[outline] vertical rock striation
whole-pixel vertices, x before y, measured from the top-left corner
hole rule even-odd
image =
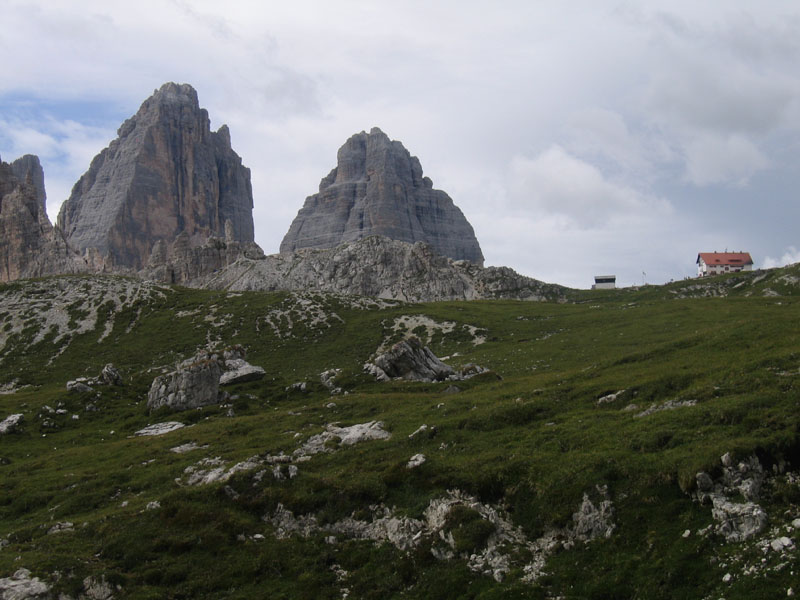
[[[377,127],[368,133],[362,132],[351,137],[338,151],[337,166],[321,181],[318,193],[308,197],[281,243],[280,253],[288,253],[304,248],[330,248],[366,237],[377,235],[404,242],[425,242],[441,255],[457,260],[466,260],[481,266],[484,259],[472,227],[459,209],[445,192],[433,189],[431,179],[424,176],[419,160],[411,155],[399,141],[393,141]]]
[[[188,84],[166,83],[142,104],[138,112],[122,124],[118,131],[118,138],[93,159],[89,169],[74,186],[70,197],[63,205],[57,221],[70,244],[89,258],[95,268],[139,270],[148,265],[152,249],[159,241],[170,246],[179,234],[185,234],[191,247],[202,245],[211,236],[226,237],[226,222],[230,223],[229,233],[236,242],[254,242],[252,211],[253,203],[249,169],[243,166],[240,157],[232,150],[227,125],[212,133],[207,111],[199,107],[196,91]]]
[[[14,161],[10,164],[12,171],[18,180],[32,184],[36,191],[36,195],[42,209],[46,214],[46,195],[43,169],[37,155],[26,154]]]
[[[66,243],[60,231],[52,226],[46,214],[43,171],[37,156],[27,155],[10,164],[0,162],[0,282],[58,273],[73,273],[84,270],[85,265]]]

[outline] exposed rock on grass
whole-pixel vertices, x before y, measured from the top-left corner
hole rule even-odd
[[[408,462],[406,466],[409,469],[417,468],[426,462],[426,458],[424,454],[418,453],[411,457]]]
[[[159,436],[176,430],[184,427],[185,425],[179,422],[165,422],[163,423],[153,424],[135,432],[135,436]]]
[[[740,542],[751,538],[764,530],[767,525],[767,513],[756,503],[759,499],[764,477],[763,468],[755,455],[735,465],[730,453],[721,456],[723,468],[721,476],[714,480],[705,472],[698,473],[696,477],[697,488],[694,497],[702,503],[712,502],[712,515],[717,523],[715,531],[730,542]],[[730,498],[741,495],[746,502],[737,502]]]
[[[332,533],[347,539],[366,539],[377,543],[388,542],[404,552],[418,547],[425,541],[430,545],[430,553],[439,560],[464,559],[471,570],[501,581],[514,566],[522,567],[525,574],[523,581],[534,582],[542,573],[547,556],[562,545],[566,548],[574,546],[576,542],[586,543],[598,537],[608,537],[614,529],[612,508],[610,500],[605,500],[596,508],[585,494],[581,508],[573,515],[574,526],[563,530],[552,530],[536,541],[529,541],[520,528],[513,525],[501,509],[482,503],[468,494],[455,490],[440,498],[432,499],[424,512],[424,519],[417,519],[397,515],[393,510],[383,505],[370,506],[372,517],[369,521],[352,516],[322,526],[314,515],[295,515],[280,504],[272,514],[264,517],[264,521],[272,525],[277,538],[282,539],[294,536],[309,537],[317,533]],[[328,537],[329,543],[336,543],[336,538]]]
[[[374,375],[380,381],[386,381],[393,378],[399,378],[414,381],[443,381],[455,375],[455,370],[438,359],[428,347],[422,345],[419,339],[413,336],[408,339],[397,343],[387,352],[376,357],[373,362],[365,365],[365,370]]]
[[[226,468],[226,463],[219,457],[202,459],[195,464],[190,466],[185,469],[183,478],[176,479],[176,484],[193,486],[198,485],[206,485],[219,482],[227,482],[235,473],[256,469],[264,464],[262,460],[257,456],[253,456],[242,462],[237,463],[232,467]]]
[[[428,382],[449,380],[454,381],[468,379],[488,370],[472,363],[465,365],[458,371],[443,362],[426,346],[414,335],[397,343],[392,348],[376,357],[373,362],[364,364],[362,369],[367,373],[372,375],[379,381],[388,381],[392,379],[399,379]]]
[[[320,373],[320,381],[331,393],[333,395],[342,393],[342,389],[334,383],[341,371],[341,369],[336,368],[326,370]]]
[[[0,578],[0,598],[11,600],[48,600],[50,597],[50,587],[44,582],[37,577],[31,577],[31,573],[28,569],[20,568],[10,578]]]
[[[598,538],[609,538],[615,529],[614,518],[614,511],[612,503],[608,498],[606,488],[599,489],[604,498],[596,506],[590,499],[588,494],[584,494],[583,500],[579,509],[573,516],[573,527],[568,530],[568,538],[571,543],[578,541],[586,542]]]
[[[174,453],[181,454],[187,453],[196,450],[200,449],[204,449],[208,447],[208,445],[200,446],[195,442],[190,442],[171,448],[170,451]]]
[[[4,435],[12,433],[16,431],[24,419],[24,415],[20,413],[21,414],[13,414],[7,417],[2,421],[0,423],[0,435]]]
[[[384,423],[377,421],[372,421],[367,423],[357,424],[347,427],[340,427],[334,424],[329,424],[324,432],[310,437],[301,447],[294,451],[293,456],[296,458],[326,452],[332,452],[340,446],[348,446],[368,440],[385,440],[390,438],[391,434],[383,429]]]
[[[624,389],[616,392],[610,393],[598,398],[597,405],[602,404],[614,402],[618,397],[626,391]]]
[[[265,370],[261,367],[252,365],[241,359],[233,359],[225,361],[226,370],[220,375],[219,385],[229,385],[259,380],[263,378],[265,374]]]
[[[698,402],[695,400],[669,400],[660,404],[654,403],[648,408],[634,415],[634,418],[640,418],[648,416],[655,413],[667,410],[673,410],[678,408],[695,406]]]
[[[147,405],[149,409],[154,410],[165,406],[175,410],[185,410],[218,403],[223,399],[219,389],[219,383],[222,372],[222,366],[216,355],[202,354],[180,364],[177,370],[165,375],[156,377],[153,382],[149,391]]]
[[[6,324],[0,331],[0,361],[6,357],[6,347],[10,341],[34,345],[44,340],[46,336],[52,335],[53,357],[66,351],[72,338],[96,329],[102,324],[103,330],[98,337],[98,342],[103,340],[113,331],[115,314],[133,306],[146,304],[156,298],[163,298],[171,290],[154,284],[121,277],[95,276],[86,276],[78,278],[53,278],[25,281],[4,289],[0,295],[0,313],[9,313]],[[101,324],[101,315],[106,318]],[[135,320],[128,326],[134,326]]]

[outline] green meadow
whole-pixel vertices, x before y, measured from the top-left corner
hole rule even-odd
[[[0,395],[0,417],[23,413],[22,427],[0,439],[0,578],[25,567],[63,593],[78,597],[85,576],[103,577],[117,588],[116,598],[739,598],[776,598],[800,592],[797,550],[765,551],[761,543],[783,535],[800,544],[790,525],[800,512],[800,270],[796,267],[632,289],[568,292],[566,303],[540,303],[503,300],[409,304],[308,293],[232,293],[172,288],[116,305],[105,297],[101,278],[59,278],[0,286],[0,299],[22,291],[48,307],[48,285],[83,290],[62,311],[68,335],[7,302],[0,311],[0,382],[17,391]],[[614,507],[613,534],[551,551],[537,580],[525,581],[526,550],[510,554],[510,568],[501,580],[469,569],[469,556],[484,547],[494,530],[470,508],[451,512],[455,557],[437,560],[427,540],[407,551],[386,542],[342,538],[332,543],[322,531],[279,539],[268,519],[280,507],[326,525],[353,516],[367,520],[371,506],[390,506],[396,515],[420,520],[431,501],[456,489],[499,511],[531,541],[569,526],[585,495],[598,504],[603,488]],[[265,378],[229,387],[227,403],[184,412],[148,411],[145,400],[153,378],[204,348],[221,350],[234,344],[246,348],[248,362],[265,368]],[[713,531],[712,506],[692,500],[698,471],[719,475],[725,452],[738,461],[756,455],[768,474],[759,503],[770,517],[767,529],[749,541],[729,542]],[[281,479],[244,470],[224,482],[189,487],[182,479],[186,468],[216,456],[230,466],[254,456],[289,455],[332,422],[345,426],[380,420],[392,438],[344,446],[297,464],[297,477]],[[413,333],[451,366],[477,364],[489,371],[460,382],[377,382],[361,369],[377,350]],[[94,392],[67,392],[66,381],[94,376],[112,362],[125,378],[122,386],[96,386]],[[143,426],[175,420],[187,426],[161,436],[135,436]],[[342,393],[334,395],[320,382],[319,373],[336,368]],[[405,464],[414,454],[425,454],[425,464],[410,470]],[[92,306],[97,321],[84,332],[79,326]],[[170,449],[190,442],[199,448],[179,455]],[[67,531],[51,532],[55,524],[69,522]],[[409,438],[424,423],[430,431]]]

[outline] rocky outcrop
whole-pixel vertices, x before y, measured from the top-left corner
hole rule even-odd
[[[366,237],[378,235],[405,242],[426,242],[438,254],[457,260],[465,260],[483,266],[483,256],[472,227],[459,209],[445,192],[433,189],[430,178],[424,177],[419,160],[409,154],[400,142],[391,140],[379,128],[373,128],[369,134],[362,132],[351,137],[338,151],[336,167],[321,181],[318,193],[308,197],[281,243],[280,252],[286,253],[305,248],[330,248]]]
[[[227,397],[227,393],[219,390],[220,386],[262,379],[265,373],[264,369],[250,364],[244,360],[245,352],[241,346],[235,346],[224,351],[221,356],[217,353],[203,352],[179,364],[175,371],[155,378],[148,393],[148,409],[155,410],[164,406],[174,410],[185,410],[219,403]]]
[[[0,422],[0,435],[10,434],[18,430],[19,426],[24,419],[24,415],[20,413],[10,415],[1,421]]]
[[[173,421],[169,422],[159,423],[150,425],[140,430],[136,431],[134,435],[139,436],[159,436],[186,427],[183,423]]]
[[[263,260],[242,259],[212,275],[195,279],[187,283],[191,286],[234,291],[312,290],[415,302],[504,298],[543,301],[564,301],[567,288],[542,282],[518,274],[509,268],[481,267],[466,261],[455,261],[437,254],[431,246],[420,242],[414,244],[373,236],[330,249],[307,249],[288,254],[269,255]]]
[[[701,472],[696,475],[697,489],[694,496],[700,503],[712,503],[712,515],[717,524],[714,530],[728,541],[739,542],[746,540],[762,532],[767,527],[768,515],[758,503],[765,476],[763,468],[755,456],[735,464],[729,452],[721,457],[722,473],[715,481],[708,473]],[[734,497],[741,497],[744,501],[739,500]]]
[[[226,225],[226,239],[210,236],[201,246],[192,246],[190,238],[184,231],[178,235],[169,247],[163,240],[158,240],[153,246],[147,268],[141,271],[140,275],[147,279],[168,284],[178,284],[190,282],[216,272],[232,264],[241,258],[252,260],[260,260],[264,258],[264,254],[260,247],[253,242],[239,242],[234,239],[232,228],[229,221]]]
[[[513,568],[522,568],[522,582],[533,583],[543,574],[547,558],[561,548],[567,549],[586,544],[600,537],[610,537],[615,528],[613,521],[614,508],[610,500],[605,499],[597,509],[585,495],[580,508],[573,516],[575,526],[547,532],[536,540],[529,540],[522,529],[514,524],[502,508],[482,503],[476,498],[458,490],[449,490],[445,496],[431,499],[420,520],[400,515],[383,505],[372,505],[360,515],[370,515],[369,520],[362,520],[355,515],[330,523],[323,523],[313,514],[295,516],[280,503],[274,512],[262,518],[273,527],[276,538],[307,537],[322,532],[335,535],[326,537],[326,543],[337,545],[340,538],[370,540],[380,544],[388,542],[403,552],[425,547],[437,560],[464,559],[471,571],[502,581]]]
[[[226,238],[226,222],[230,235],[236,242],[253,242],[252,195],[249,169],[243,166],[240,157],[232,150],[228,128],[224,126],[212,133],[207,111],[199,107],[196,91],[190,86],[167,83],[146,100],[135,115],[123,123],[115,140],[93,160],[89,169],[74,186],[69,199],[63,205],[57,220],[70,244],[89,257],[94,268],[139,270],[148,265],[154,245],[161,240],[169,246],[180,233],[186,234],[190,248],[201,245],[211,236]]]
[[[225,366],[227,370],[221,374],[219,384],[222,385],[230,385],[247,382],[260,380],[264,377],[265,371],[262,367],[253,365],[240,358],[233,358],[225,361]]]
[[[376,357],[373,362],[366,364],[364,368],[378,379],[384,381],[395,378],[399,378],[414,381],[443,381],[456,376],[455,370],[441,361],[427,346],[423,346],[419,339],[413,336],[396,344],[388,351]]]
[[[336,424],[328,424],[325,431],[310,437],[301,447],[294,451],[293,455],[295,459],[325,452],[330,453],[342,446],[350,446],[361,442],[373,440],[385,440],[390,438],[391,434],[383,429],[384,423],[378,420],[346,427],[341,427]]]
[[[27,155],[10,164],[0,162],[0,282],[58,273],[75,273],[85,270],[85,264],[68,246],[58,228],[54,229],[47,216],[44,202],[45,196],[42,170],[38,158],[32,155]]]
[[[221,399],[219,388],[219,380],[222,373],[222,367],[216,355],[201,354],[180,364],[176,370],[168,374],[156,377],[152,383],[148,395],[147,407],[151,410],[156,410],[164,406],[174,410],[186,410],[219,403]]]
[[[37,577],[31,577],[31,573],[28,569],[20,568],[10,577],[4,578],[0,578],[0,598],[4,599],[23,600],[46,600],[50,598],[50,586]]]
[[[393,379],[401,379],[412,381],[432,382],[437,381],[458,381],[468,379],[483,373],[487,373],[488,369],[469,363],[457,370],[444,363],[426,346],[415,336],[411,336],[391,346],[388,351],[382,352],[383,346],[377,351],[377,355],[372,362],[368,362],[363,365],[363,370],[374,377],[379,381],[389,381]]]
[[[66,387],[68,391],[73,391],[82,393],[89,392],[93,392],[95,387],[100,386],[119,386],[123,384],[123,379],[120,373],[112,363],[108,363],[103,368],[98,376],[93,378],[80,377],[67,382]]]

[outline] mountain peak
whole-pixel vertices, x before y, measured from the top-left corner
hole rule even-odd
[[[71,243],[82,253],[92,250],[106,267],[140,269],[148,264],[150,252],[156,242],[162,241],[169,245],[182,233],[188,236],[191,246],[200,246],[211,236],[226,237],[225,223],[231,221],[234,241],[253,242],[254,236],[250,172],[231,148],[229,130],[224,126],[217,132],[212,132],[207,111],[199,106],[197,94],[192,85],[169,82],[157,89],[119,129],[117,138],[93,160],[89,169],[76,184],[60,212],[58,222]]]
[[[373,127],[368,134],[363,131],[350,137],[337,152],[337,166],[321,181],[318,193],[308,197],[281,243],[280,252],[285,253],[304,248],[327,248],[373,235],[381,235],[398,241],[428,243],[439,254],[457,260],[464,259],[482,266],[483,256],[472,227],[459,209],[445,192],[433,189],[430,178],[424,177],[419,159],[408,152],[401,142],[392,140],[379,128]]]

